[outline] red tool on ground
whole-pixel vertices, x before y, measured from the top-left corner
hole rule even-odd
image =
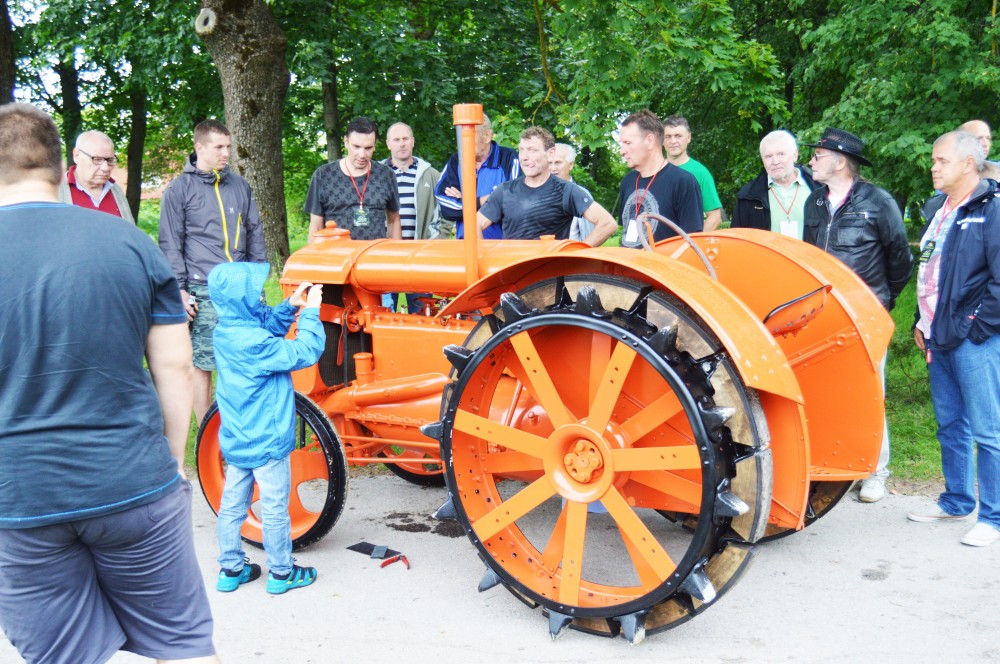
[[[398,562],[402,562],[405,566],[408,571],[410,568],[410,564],[406,556],[402,554],[398,554],[393,556],[386,559],[380,564],[380,568],[384,568],[393,563]]]

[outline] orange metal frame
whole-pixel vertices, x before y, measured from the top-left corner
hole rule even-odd
[[[770,426],[775,465],[772,522],[786,527],[801,528],[810,482],[864,478],[875,467],[883,420],[883,399],[877,365],[892,333],[892,321],[860,280],[821,250],[776,234],[741,230],[694,236],[713,264],[719,279],[710,279],[692,250],[678,237],[657,245],[655,253],[621,249],[589,249],[573,241],[478,241],[468,232],[466,241],[354,241],[346,231],[332,228],[318,233],[318,242],[297,252],[288,262],[281,282],[287,294],[303,280],[344,286],[344,307],[323,304],[321,319],[366,331],[372,339],[373,371],[350,386],[324,385],[315,366],[295,374],[296,388],[310,395],[337,422],[354,421],[373,435],[342,431],[351,463],[387,462],[374,454],[388,443],[434,459],[435,442],[419,433],[419,426],[439,419],[440,395],[450,368],[439,349],[448,344],[460,344],[475,324],[469,317],[491,310],[501,294],[559,274],[603,273],[641,280],[678,296],[705,321],[731,354],[746,384],[760,392]],[[822,315],[798,331],[772,335],[762,321],[773,308],[824,286],[833,288]],[[429,291],[445,298],[446,305],[430,315],[392,313],[381,307],[380,292]],[[475,113],[464,107],[456,111],[456,124],[462,123],[463,151],[473,154]],[[466,229],[475,228],[474,201],[466,208]],[[465,161],[464,179],[474,181],[471,159]]]

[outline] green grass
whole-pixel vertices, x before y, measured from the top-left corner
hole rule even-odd
[[[924,480],[941,478],[940,450],[936,437],[936,423],[931,402],[927,370],[923,354],[915,346],[912,335],[913,318],[916,305],[915,281],[911,280],[898,299],[892,314],[896,328],[890,347],[887,365],[887,398],[886,407],[890,430],[892,457],[889,467],[895,476],[903,479]]]

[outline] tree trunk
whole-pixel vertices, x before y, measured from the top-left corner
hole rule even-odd
[[[7,1],[3,0],[0,4],[0,104],[11,103],[14,99],[13,95],[16,79],[16,69],[13,39],[13,30]]]
[[[290,79],[286,61],[287,40],[269,7],[261,0],[202,0],[202,9],[196,20],[196,31],[204,42],[219,72],[222,85],[227,126],[232,132],[234,169],[249,181],[260,210],[269,259],[273,270],[280,272],[289,255],[283,172],[282,133],[282,111]]]
[[[67,164],[73,164],[72,152],[76,137],[81,133],[82,123],[82,108],[79,98],[79,76],[72,53],[65,61],[56,65],[55,70],[60,77],[63,140],[65,145]]]
[[[337,65],[332,65],[330,69],[330,81],[324,81],[322,84],[324,127],[327,139],[328,162],[333,163],[341,158],[341,149],[337,87]]]
[[[147,126],[147,113],[146,109],[147,91],[145,87],[137,85],[130,90],[131,124],[127,152],[127,169],[128,177],[126,193],[128,204],[134,218],[138,221],[140,204],[144,148]]]

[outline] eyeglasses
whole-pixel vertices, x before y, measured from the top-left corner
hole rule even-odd
[[[828,153],[820,154],[814,152],[811,159],[820,160],[825,157],[832,156],[832,153]]]
[[[116,165],[118,161],[117,157],[113,156],[111,157],[95,156],[90,154],[83,149],[77,148],[80,152],[90,158],[95,166],[99,167],[107,164],[112,167]]]

